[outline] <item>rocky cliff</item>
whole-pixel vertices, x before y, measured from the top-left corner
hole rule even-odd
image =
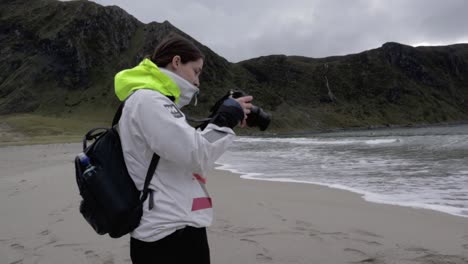
[[[104,7],[93,2],[83,1],[60,2],[53,0],[7,0],[0,2],[0,114],[31,112],[55,116],[100,115],[108,119],[118,103],[113,93],[113,75],[121,69],[134,66],[146,55],[150,54],[161,39],[171,32],[176,32],[192,40],[206,55],[205,67],[201,79],[201,107],[186,109],[189,113],[200,116],[207,114],[208,107],[229,89],[238,87],[253,95],[256,99],[256,103],[274,114],[273,127],[280,130],[301,129],[317,129],[339,127],[358,127],[450,122],[468,120],[468,43],[441,47],[421,47],[415,48],[396,43],[386,43],[382,47],[357,54],[317,59],[302,57],[277,55],[256,58],[234,64],[229,62],[172,25],[168,22],[144,24],[116,6]]]
[[[357,54],[319,59],[300,57],[270,56],[253,59],[239,63],[243,73],[238,81],[249,80],[243,85],[255,88],[258,93],[268,107],[282,116],[284,112],[291,111],[290,115],[299,119],[290,121],[294,127],[305,121],[309,126],[330,127],[377,126],[438,123],[467,120],[468,114],[468,44],[463,44],[440,47],[420,47],[416,48],[396,43],[386,43],[382,47]]]

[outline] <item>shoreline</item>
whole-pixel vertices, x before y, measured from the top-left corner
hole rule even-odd
[[[352,188],[347,186],[331,185],[315,182],[301,181],[283,178],[275,179],[268,179],[257,177],[255,175],[262,175],[262,173],[244,173],[233,169],[225,168],[221,168],[227,165],[216,163],[214,169],[227,172],[238,175],[239,178],[243,179],[269,182],[290,183],[295,183],[313,185],[329,188],[335,190],[346,191],[359,196],[364,202],[386,205],[400,206],[408,208],[428,210],[463,218],[468,218],[468,214],[463,215],[463,214],[449,212],[451,208],[443,210],[444,206],[440,206],[441,209],[432,208],[438,206],[419,203],[410,203],[404,204],[397,202],[387,201],[375,198],[368,197],[376,194],[369,192]],[[37,146],[39,147],[69,145],[82,144],[77,142],[68,142],[64,143],[60,142],[39,142],[31,144],[30,142],[23,142],[23,144],[13,145],[3,145],[0,141],[0,149],[4,148],[19,147]],[[468,208],[463,211],[468,213]]]
[[[365,202],[360,195],[346,191],[310,184],[284,183],[246,180],[228,171],[213,169],[207,176],[207,188],[213,200],[214,220],[208,231],[212,262],[217,264],[260,263],[280,264],[289,263],[309,264],[374,263],[424,264],[444,263],[467,264],[468,258],[468,219],[428,210]],[[0,227],[0,263],[26,263],[49,264],[76,263],[130,263],[128,236],[117,239],[97,235],[79,213],[79,197],[73,170],[73,156],[82,149],[79,143],[69,144],[59,144],[4,147],[0,153],[0,209],[2,216]]]
[[[261,173],[244,173],[234,170],[235,169],[221,168],[226,165],[216,163],[219,167],[215,167],[216,170],[225,171],[234,174],[238,175],[239,178],[249,180],[272,182],[285,183],[289,183],[306,184],[318,186],[328,188],[335,190],[345,191],[359,196],[363,201],[371,203],[404,207],[415,209],[419,209],[428,210],[440,213],[442,213],[457,217],[468,218],[468,214],[466,215],[448,212],[450,210],[446,209],[445,210],[432,208],[438,206],[424,204],[412,203],[404,204],[396,202],[388,201],[370,197],[368,196],[377,195],[374,193],[368,192],[361,190],[356,189],[342,185],[333,185],[323,184],[316,182],[310,182],[284,178],[272,179],[268,179],[264,178],[256,177],[256,175],[264,175]],[[464,211],[468,212],[468,209],[464,210]],[[441,209],[445,206],[440,206]]]
[[[240,136],[267,137],[281,137],[309,135],[330,134],[336,133],[381,131],[383,130],[408,129],[450,127],[457,126],[468,125],[468,120],[462,120],[458,121],[437,123],[429,123],[398,125],[378,125],[354,127],[334,127],[318,129],[312,129],[308,128],[302,129],[296,129],[286,132],[282,129],[260,132],[253,129],[247,132],[243,131],[235,131]],[[58,144],[75,143],[82,139],[86,132],[79,134],[70,133],[46,135],[28,135],[23,133],[20,129],[14,128],[7,122],[0,122],[0,136],[9,139],[1,141],[0,139],[0,147],[11,146],[16,146],[57,143]]]
[[[247,180],[232,172],[216,169],[208,179],[208,187],[213,197],[216,222],[209,228],[209,236],[213,250],[212,257],[215,263],[396,263],[457,263],[464,264],[468,262],[468,219],[436,211],[430,210],[367,202],[358,194],[348,191],[335,189],[320,185],[283,182]],[[230,252],[223,247],[229,243],[240,251]]]
[[[288,132],[280,132],[266,133],[267,138],[269,136],[276,136],[281,137],[294,136],[311,135],[328,134],[354,132],[366,132],[387,130],[406,129],[413,129],[428,128],[435,127],[433,128],[450,127],[454,127],[459,126],[468,125],[468,120],[457,121],[444,123],[439,123],[425,124],[423,123],[419,124],[397,125],[392,125],[388,126],[384,125],[378,125],[363,127],[347,127],[331,128],[327,128],[319,130],[299,129],[294,131]],[[246,135],[244,136],[261,136],[265,134],[256,133],[258,134]]]

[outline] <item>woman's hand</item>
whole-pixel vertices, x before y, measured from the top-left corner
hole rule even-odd
[[[243,96],[245,97],[240,97],[235,99],[241,106],[244,112],[244,118],[241,122],[240,127],[242,127],[242,128],[247,126],[246,122],[247,116],[250,112],[252,107],[252,105],[251,101],[253,100],[253,96]]]

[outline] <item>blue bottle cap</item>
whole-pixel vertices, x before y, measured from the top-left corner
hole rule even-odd
[[[83,153],[79,153],[78,156],[79,159],[81,164],[85,166],[86,166],[90,164],[90,160],[88,156],[86,154],[82,152]]]

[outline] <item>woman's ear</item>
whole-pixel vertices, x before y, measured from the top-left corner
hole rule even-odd
[[[180,67],[181,61],[181,57],[179,55],[175,55],[177,56],[174,56],[172,60],[171,65],[174,70],[178,69],[179,65]]]

